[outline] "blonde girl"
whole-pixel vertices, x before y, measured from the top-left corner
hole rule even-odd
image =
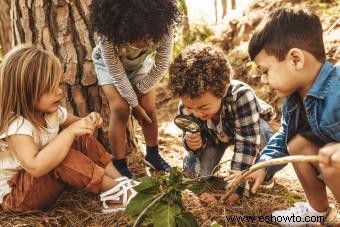
[[[123,210],[136,192],[131,188],[137,183],[121,176],[113,166],[111,161],[112,157],[92,135],[95,129],[102,124],[102,119],[99,114],[94,112],[83,118],[77,117],[67,112],[65,108],[60,106],[63,96],[60,84],[62,73],[62,68],[57,58],[52,53],[32,45],[21,45],[14,48],[4,57],[0,70],[0,203],[5,211],[24,211],[45,209],[50,207],[68,184],[83,188],[87,191],[94,192],[101,192],[102,209],[105,213]]]

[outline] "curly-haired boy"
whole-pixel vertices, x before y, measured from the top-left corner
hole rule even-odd
[[[201,120],[208,130],[208,134],[194,133],[185,132],[183,136],[184,147],[187,151],[183,164],[184,173],[189,177],[206,176],[212,175],[215,167],[220,161],[227,147],[234,144],[234,153],[231,164],[231,170],[237,171],[247,169],[253,164],[258,153],[260,145],[264,146],[271,136],[272,132],[269,126],[261,117],[261,111],[270,115],[274,114],[272,107],[256,97],[254,91],[246,84],[240,81],[230,79],[232,74],[231,69],[222,50],[212,45],[198,43],[186,48],[174,61],[170,67],[169,87],[174,95],[179,96],[180,100],[179,111],[182,114],[191,115]],[[248,195],[247,185],[243,185],[238,188],[236,193],[229,198],[228,204],[231,205],[244,194]]]

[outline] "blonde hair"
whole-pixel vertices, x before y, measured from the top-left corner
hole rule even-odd
[[[34,106],[42,95],[52,91],[55,87],[59,85],[60,78],[62,74],[62,67],[57,57],[52,53],[36,46],[27,44],[25,45],[20,45],[15,47],[4,56],[3,61],[0,67],[0,134],[7,132],[8,128],[12,121],[21,116],[25,118],[32,123],[33,127],[38,128],[42,128],[42,125],[35,119],[34,114],[35,111]]]

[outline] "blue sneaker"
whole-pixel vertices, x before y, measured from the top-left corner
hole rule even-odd
[[[144,163],[153,169],[159,171],[170,172],[171,167],[170,166],[159,154],[160,153],[155,152],[151,154],[149,153],[147,154],[144,159]]]
[[[126,160],[112,160],[112,163],[117,170],[122,176],[126,176],[127,178],[132,179],[132,175],[127,166]]]

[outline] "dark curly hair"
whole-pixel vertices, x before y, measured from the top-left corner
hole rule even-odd
[[[170,29],[175,25],[179,23],[181,14],[175,0],[93,0],[90,9],[90,17],[91,29],[99,34],[111,40],[118,45],[136,41],[144,39],[147,36],[153,39],[153,41],[158,42],[164,34],[168,34]]]
[[[169,81],[168,86],[169,88],[175,96],[183,96],[191,98],[200,98],[205,92],[209,91],[217,97],[223,97],[226,85],[230,83],[230,79],[232,71],[222,50],[219,48],[209,44],[197,43],[186,48],[180,55],[175,58],[174,62],[170,65],[169,72]]]

